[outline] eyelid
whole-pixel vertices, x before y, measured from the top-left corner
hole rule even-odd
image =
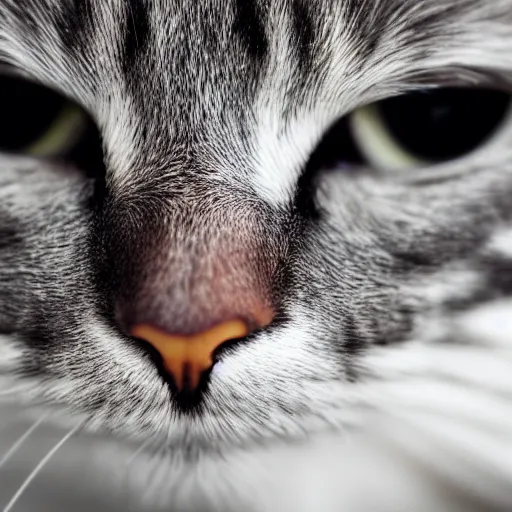
[[[512,94],[512,76],[509,70],[497,69],[482,69],[463,66],[452,66],[428,70],[417,76],[415,82],[415,87],[430,89],[430,88],[451,87],[455,88],[460,87],[476,89],[483,88],[493,89]]]

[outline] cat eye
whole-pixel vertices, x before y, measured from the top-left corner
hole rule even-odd
[[[510,110],[510,96],[504,92],[489,90],[465,89],[439,89],[430,91],[416,92],[387,99],[359,109],[352,114],[349,119],[352,134],[360,152],[371,165],[386,170],[398,170],[430,165],[456,159],[469,153],[483,145],[499,130]]]
[[[330,130],[312,156],[313,164],[316,168],[338,168],[342,166],[369,166],[380,171],[402,171],[423,168],[461,158],[484,146],[498,134],[512,115],[511,96],[505,92],[494,90],[450,88],[442,88],[414,92],[386,99],[358,109],[342,119]]]
[[[0,77],[0,110],[2,114],[2,123],[0,123],[0,151],[30,156],[75,161],[85,165],[86,161],[101,159],[101,152],[98,131],[87,113],[80,107],[56,92],[45,87],[17,76],[7,74]]]

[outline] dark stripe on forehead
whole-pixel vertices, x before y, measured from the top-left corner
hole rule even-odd
[[[355,44],[352,46],[356,49],[357,57],[363,62],[368,58],[372,56],[382,38],[388,29],[389,20],[393,12],[396,11],[395,4],[395,0],[388,0],[381,2],[378,8],[375,0],[345,0],[344,8],[346,19],[346,26],[351,37]],[[378,15],[375,17],[375,9],[378,9]]]
[[[265,14],[262,8],[256,0],[235,0],[235,8],[234,33],[239,37],[250,56],[255,60],[259,62],[263,61],[267,54],[268,50],[268,41],[265,30]]]
[[[314,58],[315,36],[315,28],[308,4],[308,0],[294,0],[291,5],[291,17],[293,34],[292,35],[292,46],[297,57],[300,70],[307,73],[311,66]]]
[[[122,59],[122,64],[123,70],[127,76],[133,68],[146,53],[151,36],[150,13],[150,4],[144,0],[126,0],[126,15],[124,39],[124,45]]]
[[[55,25],[61,39],[63,47],[67,52],[74,53],[79,53],[83,51],[84,47],[87,47],[90,41],[94,36],[94,0],[70,0],[61,3],[59,8],[56,12],[56,18]]]

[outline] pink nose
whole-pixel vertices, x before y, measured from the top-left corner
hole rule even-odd
[[[255,330],[268,326],[274,317],[274,300],[272,294],[271,276],[261,268],[248,251],[234,255],[229,259],[210,253],[195,260],[186,254],[175,260],[155,268],[148,264],[136,269],[132,275],[137,277],[131,286],[129,277],[124,287],[125,292],[118,302],[117,313],[122,325],[130,333],[141,326],[151,326],[167,336],[194,338],[224,325],[232,325],[235,320],[244,324],[244,336]],[[146,338],[138,333],[137,337]]]
[[[112,260],[112,279],[116,321],[126,333],[149,343],[160,353],[166,370],[171,374],[178,388],[197,388],[201,374],[213,365],[212,353],[223,343],[246,336],[254,331],[267,327],[273,320],[278,302],[278,291],[281,285],[278,270],[285,255],[286,246],[280,242],[281,230],[267,228],[276,219],[263,217],[264,208],[254,210],[248,207],[238,210],[239,200],[224,209],[226,198],[222,195],[219,208],[208,209],[209,203],[194,206],[190,211],[164,210],[153,217],[146,211],[131,210],[110,220],[107,247]]]

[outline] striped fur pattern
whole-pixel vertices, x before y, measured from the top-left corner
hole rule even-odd
[[[225,509],[229,492],[214,461],[220,453],[234,475],[242,460],[280,461],[297,483],[296,468],[285,466],[291,443],[322,434],[336,447],[347,432],[361,432],[364,455],[391,470],[383,444],[406,466],[413,451],[429,486],[441,475],[469,503],[476,493],[488,507],[512,507],[512,496],[502,490],[511,484],[512,416],[511,306],[512,288],[512,121],[490,143],[461,159],[412,174],[385,174],[366,167],[355,172],[334,168],[308,173],[307,160],[331,124],[357,107],[425,85],[490,86],[512,91],[512,5],[510,0],[113,0],[0,0],[0,61],[19,73],[64,94],[87,109],[102,133],[106,175],[94,181],[52,162],[1,154],[0,158],[0,389],[5,399],[86,417],[88,431],[106,432],[163,447],[172,462],[165,488],[175,490],[201,459],[214,476],[209,487],[195,478],[167,498],[186,511],[188,497],[201,488],[204,507]],[[202,401],[190,411],[181,409],[145,351],[122,333],[116,322],[115,302],[141,289],[145,297],[157,294],[191,261],[249,243],[253,249],[253,273],[272,272],[272,296],[280,315],[274,325],[220,355]],[[236,486],[239,500],[260,510],[278,506],[263,497],[255,498],[244,482],[257,481],[257,471],[247,470]],[[342,499],[364,499],[344,494],[317,462],[313,473]],[[440,461],[451,448],[471,451],[473,465],[457,467],[458,455]],[[362,484],[364,469],[350,471],[338,457],[339,473]],[[449,448],[428,453],[419,449],[437,435]],[[480,464],[494,468],[476,489]],[[270,480],[296,496],[277,472]],[[142,267],[154,278],[141,284],[136,278]],[[311,445],[304,457],[330,452]],[[168,315],[181,315],[178,302],[169,308]],[[186,278],[174,285],[186,296]],[[206,306],[217,299],[204,291]]]

